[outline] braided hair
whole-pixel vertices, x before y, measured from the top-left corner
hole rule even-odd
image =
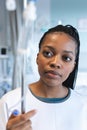
[[[64,25],[66,26],[60,25],[58,25],[54,27],[49,29],[48,31],[44,33],[44,34],[40,40],[39,45],[39,50],[40,50],[43,43],[43,41],[46,35],[51,33],[58,32],[63,32],[67,34],[72,37],[75,41],[75,42],[77,45],[77,50],[75,62],[76,62],[74,69],[70,74],[68,78],[63,82],[63,85],[67,87],[68,88],[74,89],[74,88],[76,81],[78,70],[79,57],[80,49],[80,43],[79,34],[76,28],[70,25]]]

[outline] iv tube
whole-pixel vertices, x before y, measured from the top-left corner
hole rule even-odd
[[[26,8],[23,13],[23,21],[24,19],[23,23],[20,33],[18,41],[17,54],[18,61],[15,63],[19,63],[19,67],[21,62],[21,66],[20,75],[19,77],[21,78],[21,86],[20,84],[21,88],[21,98],[24,99],[23,101],[22,99],[21,106],[21,112],[24,113],[25,111],[25,105],[24,105],[25,103],[25,98],[22,97],[25,97],[26,90],[25,83],[25,67],[26,65],[25,60],[26,62],[27,49],[29,46],[29,44],[33,44],[28,42],[30,41],[32,42],[34,33],[33,30],[34,22],[36,19],[36,10],[35,1],[31,0],[28,4]]]

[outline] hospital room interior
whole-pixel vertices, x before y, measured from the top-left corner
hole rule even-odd
[[[37,69],[36,60],[36,58],[38,50],[38,44],[41,37],[49,28],[59,24],[64,24],[62,25],[70,24],[76,27],[79,33],[80,37],[81,45],[80,52],[80,56],[78,73],[75,90],[79,93],[83,95],[87,96],[87,1],[85,0],[81,1],[77,0],[71,0],[73,1],[67,0],[0,0],[0,98],[10,91],[16,89],[14,88],[21,87],[24,83],[24,86],[26,86],[30,83],[34,81],[37,81],[39,77]]]

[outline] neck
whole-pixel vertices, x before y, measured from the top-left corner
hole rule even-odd
[[[50,86],[44,85],[40,82],[36,82],[36,83],[30,85],[30,87],[33,93],[37,96],[47,98],[60,98],[65,97],[68,93],[68,89],[65,87],[61,85],[62,86],[55,86],[57,87],[53,86]]]

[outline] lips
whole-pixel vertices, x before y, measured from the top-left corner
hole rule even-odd
[[[57,78],[62,77],[62,75],[56,71],[52,70],[47,71],[45,72],[47,76],[47,77],[52,78]]]

